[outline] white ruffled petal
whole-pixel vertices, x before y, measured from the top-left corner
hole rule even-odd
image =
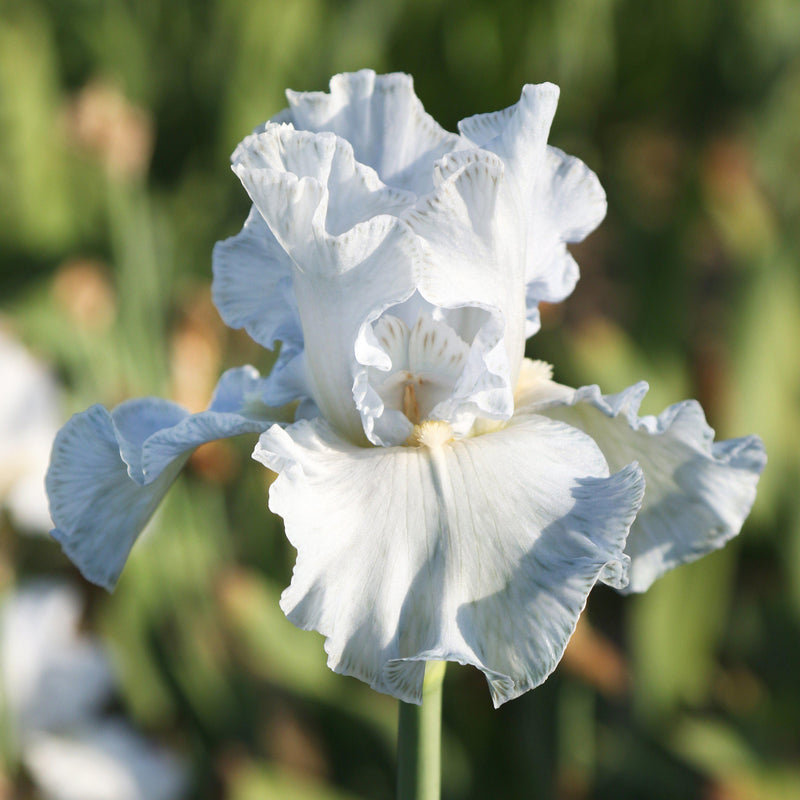
[[[622,586],[626,579],[625,537],[640,503],[644,484],[635,464],[610,477],[605,459],[592,441],[576,429],[536,416],[519,416],[497,433],[447,442],[447,436],[422,436],[432,447],[359,448],[338,437],[325,422],[298,423],[286,430],[275,426],[263,434],[253,457],[280,473],[270,492],[270,507],[285,519],[287,536],[299,552],[292,581],[280,605],[294,624],[325,634],[329,667],[406,701],[420,702],[424,660],[450,660],[476,666],[486,674],[496,706],[540,684],[557,665],[593,584],[601,576]]]
[[[415,292],[418,244],[406,225],[389,213],[406,207],[409,195],[383,186],[372,169],[355,162],[351,146],[333,135],[298,132],[286,127],[269,126],[263,135],[246,139],[234,156],[234,168],[272,231],[293,262],[293,288],[304,336],[304,365],[312,399],[338,431],[353,441],[365,442],[364,431],[352,394],[357,367],[355,351],[359,330],[375,321],[386,308],[405,301]]]
[[[558,98],[558,88],[552,84],[525,85],[519,103],[502,111],[470,117],[459,123],[460,132],[475,145],[496,153],[502,158],[511,179],[516,183],[527,239],[526,275],[528,316],[527,337],[539,329],[538,303],[542,301],[559,302],[571,293],[578,278],[578,268],[565,243],[582,241],[602,220],[606,212],[605,194],[595,174],[580,161],[556,148],[545,146]]]
[[[754,500],[758,478],[767,461],[762,441],[756,435],[714,443],[714,431],[707,425],[702,409],[697,402],[689,400],[669,407],[657,417],[637,415],[639,407],[648,387],[643,381],[616,395],[602,395],[596,385],[571,391],[555,405],[535,406],[537,412],[580,428],[596,440],[613,470],[635,458],[640,463],[645,477],[646,491],[642,508],[631,530],[626,549],[631,558],[630,582],[624,591],[643,592],[662,574],[680,564],[692,561],[722,546],[739,532]]]
[[[471,345],[465,366],[447,406],[441,409],[442,419],[452,420],[463,411],[496,419],[507,419],[513,412],[513,391],[524,350],[524,252],[517,231],[518,218],[514,204],[506,189],[503,164],[495,155],[481,151],[469,151],[448,156],[437,165],[440,182],[435,192],[406,213],[405,219],[423,243],[423,266],[420,276],[419,292],[432,305],[453,311],[447,318],[448,324]],[[483,312],[476,327],[476,311]]]
[[[292,120],[296,128],[315,132],[331,131],[351,143],[358,161],[375,169],[384,183],[422,196],[433,189],[433,163],[446,153],[467,147],[467,143],[459,136],[446,131],[426,112],[415,94],[411,76],[400,73],[377,75],[370,69],[337,75],[330,80],[330,92],[287,92]]]
[[[192,414],[171,402],[154,398],[145,398],[124,403],[111,412],[98,405],[72,417],[56,436],[46,483],[55,528],[51,533],[87,579],[109,590],[113,589],[133,545],[194,449],[211,440],[264,430],[271,422],[247,414],[251,392],[257,392],[260,379],[253,368],[230,370],[224,375],[208,411]]]
[[[213,267],[214,277],[212,285],[213,300],[224,322],[232,328],[244,328],[255,341],[269,349],[273,349],[277,341],[302,347],[302,331],[292,289],[292,261],[268,228],[257,209],[253,207],[240,233],[216,244],[213,253]]]
[[[346,232],[358,223],[379,215],[398,212],[414,201],[415,195],[385,185],[372,168],[356,160],[351,143],[329,132],[315,133],[296,130],[290,126],[269,124],[262,133],[249,136],[237,148],[232,157],[233,168],[244,184],[273,233],[294,258],[299,244],[293,230],[295,225],[307,235],[312,227],[333,236]],[[281,204],[287,201],[297,203],[284,218],[281,213],[288,210]]]

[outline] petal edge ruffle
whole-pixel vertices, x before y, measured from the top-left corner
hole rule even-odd
[[[662,574],[680,564],[690,562],[720,547],[738,534],[754,500],[758,478],[767,462],[763,443],[756,435],[714,443],[714,430],[708,426],[700,404],[691,400],[672,405],[658,416],[638,416],[638,409],[649,386],[642,382],[614,395],[602,395],[597,385],[568,391],[556,384],[564,398],[548,405],[533,406],[539,413],[575,426],[590,435],[598,444],[613,469],[635,457],[641,464],[646,483],[644,503],[629,536],[626,551],[631,557],[630,582],[624,592],[643,592]]]
[[[350,142],[359,161],[374,168],[385,184],[422,195],[433,189],[433,163],[444,154],[466,147],[466,141],[457,135],[446,131],[426,112],[415,94],[411,76],[401,73],[378,75],[371,69],[334,76],[330,82],[330,92],[287,92],[292,120],[297,128],[316,132],[330,131]]]
[[[256,390],[260,379],[253,368],[229,370],[221,379],[208,411],[192,414],[173,403],[155,398],[128,401],[110,412],[98,404],[73,416],[56,435],[46,481],[51,514],[55,527],[51,534],[88,580],[111,591],[117,581],[133,545],[194,449],[214,439],[262,431],[272,423],[247,414],[250,391]]]
[[[486,674],[496,706],[541,683],[558,663],[593,584],[602,576],[625,583],[624,539],[641,501],[643,486],[640,470],[634,464],[609,478],[606,462],[592,441],[576,429],[536,416],[523,415],[498,432],[453,442],[438,448],[359,448],[339,438],[323,420],[299,423],[285,430],[275,426],[262,435],[253,457],[280,473],[270,492],[270,507],[285,519],[287,536],[299,552],[291,584],[280,602],[289,619],[301,628],[318,630],[325,635],[329,666],[407,702],[420,702],[423,660],[451,660],[476,666]]]

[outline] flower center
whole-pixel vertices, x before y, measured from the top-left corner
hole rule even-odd
[[[430,313],[421,312],[412,328],[398,317],[385,314],[374,325],[374,335],[391,362],[388,369],[369,368],[369,382],[381,398],[386,408],[402,412],[411,424],[417,426],[422,421],[436,417],[436,406],[451,397],[466,364],[469,347],[445,321],[434,319]]]
[[[455,434],[451,425],[445,421],[437,420],[429,420],[416,425],[413,431],[406,443],[410,446],[421,447],[436,448],[451,441],[455,438]]]

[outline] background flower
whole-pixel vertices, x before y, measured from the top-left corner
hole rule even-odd
[[[6,594],[0,601],[0,672],[2,707],[10,750],[25,766],[43,797],[59,800],[78,798],[89,800],[169,800],[183,796],[186,785],[186,772],[176,757],[138,734],[123,718],[102,713],[114,692],[115,681],[110,661],[99,643],[78,633],[82,605],[77,592],[63,584],[34,582]]]
[[[47,508],[47,500],[44,490],[44,478],[53,441],[61,421],[59,390],[54,379],[43,365],[39,363],[9,334],[0,329],[0,385],[5,387],[0,397],[0,501],[7,507],[15,522],[23,531],[48,533],[52,524]]]

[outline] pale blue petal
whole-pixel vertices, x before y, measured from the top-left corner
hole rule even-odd
[[[51,515],[56,526],[52,535],[86,578],[110,591],[115,585],[134,542],[152,515],[183,464],[185,458],[163,474],[159,480],[143,488],[130,478],[126,463],[122,460],[114,426],[109,412],[100,406],[93,407],[71,418],[56,437],[50,468],[46,479]]]
[[[234,169],[278,241],[293,260],[293,290],[303,328],[304,359],[296,364],[282,361],[279,367],[286,370],[285,386],[297,375],[307,377],[310,398],[337,429],[354,441],[365,442],[364,430],[352,396],[356,371],[355,342],[362,327],[371,324],[387,307],[404,301],[415,292],[418,244],[410,230],[392,213],[404,209],[414,197],[383,185],[373,170],[355,161],[351,145],[329,133],[313,134],[271,124],[261,135],[246,138],[234,155]]]
[[[466,336],[452,315],[448,321],[471,345],[464,370],[451,398],[439,410],[442,419],[451,420],[460,412],[466,411],[492,418],[509,418],[513,412],[513,391],[524,350],[524,320],[525,254],[520,244],[515,206],[505,190],[503,163],[498,157],[484,151],[472,150],[448,156],[437,164],[438,186],[430,196],[421,200],[403,216],[413,231],[420,237],[425,268],[421,271],[419,292],[431,304],[442,308],[469,311],[482,310],[483,324],[471,337]]]
[[[626,580],[625,537],[641,501],[644,483],[635,464],[610,477],[605,459],[590,438],[574,428],[538,416],[520,415],[498,432],[443,443],[435,447],[358,448],[336,435],[324,421],[300,422],[285,430],[275,426],[263,434],[253,456],[280,474],[270,490],[270,507],[285,519],[287,536],[299,552],[291,583],[280,603],[292,623],[325,634],[330,668],[359,678],[378,690],[410,702],[421,702],[422,660],[448,660],[474,665],[485,673],[496,706],[543,682],[559,661],[592,586],[601,577],[623,586]]]
[[[645,475],[646,490],[642,509],[631,530],[626,549],[631,558],[630,592],[644,591],[661,575],[679,564],[692,561],[722,546],[739,532],[754,500],[758,478],[766,463],[764,447],[759,437],[751,436],[716,443],[699,404],[690,400],[671,406],[658,416],[638,416],[638,409],[648,387],[643,381],[618,394],[603,396],[597,386],[584,387],[568,394],[567,399],[545,408],[537,407],[537,412],[578,427],[595,439],[613,469],[636,458]]]
[[[110,413],[115,436],[119,449],[119,456],[127,466],[129,477],[140,484],[150,483],[145,476],[143,461],[143,447],[148,438],[163,429],[176,426],[190,416],[186,409],[175,403],[161,398],[148,397],[129,400],[122,403]]]
[[[247,414],[251,395],[257,398],[261,380],[251,367],[229,371],[224,375],[208,411],[192,414],[171,402],[155,398],[146,398],[125,402],[110,413],[99,404],[72,417],[56,436],[46,482],[54,528],[52,534],[87,579],[109,590],[113,589],[134,543],[194,449],[205,442],[246,433],[259,433],[269,426],[271,422]]]
[[[433,163],[446,153],[467,147],[467,142],[457,135],[446,131],[425,111],[421,102],[415,95],[411,76],[399,73],[377,75],[371,70],[335,75],[330,82],[330,92],[287,92],[292,121],[296,128],[314,132],[331,131],[351,143],[358,161],[375,169],[382,181],[388,185],[421,195],[433,190]]]
[[[303,336],[292,288],[292,261],[278,243],[256,208],[252,207],[249,215],[240,233],[216,244],[213,253],[213,271],[212,296],[219,313],[227,325],[237,329],[244,328],[256,342],[271,350],[279,341],[302,347]]]
[[[250,405],[258,402],[270,404],[265,395],[265,389],[270,377],[262,377],[257,369],[249,365],[228,369],[221,377],[213,393],[208,411],[236,413],[249,417],[255,416],[248,411]]]
[[[595,174],[578,159],[546,144],[558,97],[558,88],[551,84],[525,85],[518,103],[502,111],[470,117],[458,123],[460,132],[475,145],[496,153],[503,159],[510,179],[516,182],[527,244],[526,272],[528,316],[527,336],[534,334],[539,328],[538,304],[543,301],[560,302],[571,293],[578,278],[578,267],[566,247],[567,243],[580,241],[599,225],[606,213],[605,194]]]

